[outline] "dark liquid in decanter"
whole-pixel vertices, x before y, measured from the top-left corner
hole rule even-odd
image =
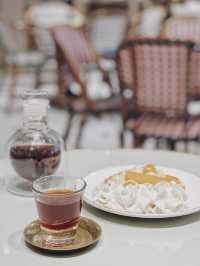
[[[22,177],[28,180],[32,181],[39,177],[53,174],[56,170],[59,165],[61,157],[61,150],[53,145],[51,144],[42,144],[28,145],[24,144],[22,145],[17,145],[13,147],[11,147],[10,152],[10,156],[11,162],[16,172]]]

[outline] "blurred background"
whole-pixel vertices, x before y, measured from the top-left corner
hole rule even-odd
[[[49,111],[49,125],[63,136],[68,149],[79,148],[101,149],[106,148],[125,148],[143,147],[147,149],[167,149],[195,153],[199,153],[200,117],[200,1],[188,0],[84,0],[49,1],[35,0],[0,0],[0,155],[3,155],[4,146],[10,134],[22,125],[22,112],[20,94],[27,89],[39,90],[44,88],[49,91],[51,107]]]

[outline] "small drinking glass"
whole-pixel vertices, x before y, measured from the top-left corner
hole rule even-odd
[[[48,176],[40,178],[33,182],[33,191],[35,199],[39,217],[40,223],[40,227],[42,231],[42,239],[47,245],[56,246],[61,246],[65,244],[71,243],[75,238],[79,222],[82,205],[82,198],[84,191],[86,187],[86,182],[82,179],[60,176]]]

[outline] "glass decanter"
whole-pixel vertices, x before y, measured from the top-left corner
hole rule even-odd
[[[12,167],[17,175],[10,179],[7,187],[9,191],[19,195],[28,196],[32,196],[32,182],[42,176],[46,176],[54,174],[56,170],[57,170],[61,160],[61,154],[64,146],[62,139],[57,132],[49,128],[48,125],[47,113],[49,105],[48,95],[46,91],[38,90],[28,90],[23,95],[23,126],[13,134],[9,140],[8,145],[9,157]]]

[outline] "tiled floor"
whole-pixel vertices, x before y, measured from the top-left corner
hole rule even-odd
[[[97,149],[112,149],[119,148],[119,133],[121,129],[121,119],[120,115],[117,114],[113,115],[105,115],[100,118],[96,119],[91,117],[85,127],[82,139],[81,148]],[[8,76],[5,83],[0,83],[0,120],[1,124],[0,135],[0,156],[4,156],[6,153],[6,144],[10,135],[16,131],[22,124],[23,117],[22,114],[21,101],[19,98],[15,100],[14,108],[9,112],[7,112],[6,108],[8,100],[8,88],[10,80]],[[51,107],[49,111],[49,126],[61,134],[64,132],[68,116],[67,112],[64,110],[56,109]],[[67,149],[73,149],[77,134],[77,130],[80,117],[76,117],[72,127],[71,132],[67,144]],[[21,93],[27,88],[31,88],[33,83],[31,77],[23,77],[19,80],[17,88],[17,93]],[[194,143],[190,143],[189,148],[189,152],[194,153],[200,153],[200,148],[198,144]],[[197,103],[189,107],[192,112],[200,113],[200,103]],[[130,133],[126,133],[126,147],[131,147],[132,137]],[[155,147],[153,140],[148,140],[145,144],[145,148],[150,149]],[[177,151],[183,151],[183,144],[179,143],[177,147]],[[166,144],[161,142],[160,149],[166,149]],[[93,79],[94,84],[92,85],[98,87],[97,82]],[[50,87],[55,89],[55,84]]]
[[[97,149],[112,149],[119,148],[119,134],[121,127],[121,116],[117,115],[112,115],[104,116],[98,119],[90,118],[85,128],[82,140],[81,146],[82,148]],[[10,112],[6,112],[5,105],[7,100],[6,93],[6,89],[4,88],[0,95],[0,119],[1,123],[0,136],[0,156],[6,156],[6,144],[10,135],[18,129],[22,124],[22,111],[20,107],[20,101],[16,99],[15,108]],[[68,115],[65,110],[56,109],[51,107],[49,111],[49,126],[61,134],[63,133],[65,128]],[[74,122],[69,139],[67,145],[67,149],[73,149],[77,134],[77,127],[81,117],[77,117]],[[194,143],[190,143],[189,148],[189,152],[193,153],[200,154],[200,148],[198,144]],[[126,133],[126,147],[131,147],[132,137],[130,133]],[[148,140],[145,144],[145,149],[153,149],[155,146],[153,140]],[[183,151],[183,144],[179,143],[177,147],[177,151]],[[161,142],[160,149],[166,149],[166,144]],[[192,109],[199,110],[199,104]],[[22,85],[20,88],[22,89]]]
[[[85,128],[82,140],[81,146],[84,148],[115,148],[119,147],[119,141],[118,137],[121,126],[121,119],[119,115],[110,115],[95,119],[91,117],[88,122]],[[5,144],[10,136],[22,123],[22,119],[21,100],[17,99],[15,101],[14,108],[9,112],[6,111],[6,107],[8,100],[8,93],[9,79],[7,79],[5,85],[1,88],[0,95],[0,119],[1,123],[0,136],[0,155],[4,155],[4,150]],[[57,131],[61,134],[63,133],[65,128],[68,117],[68,113],[64,110],[56,109],[51,107],[49,111],[49,126]],[[67,146],[69,149],[73,148],[77,133],[77,129],[80,118],[78,116],[74,122],[69,139]],[[19,93],[23,92],[26,88],[31,88],[32,84],[31,79],[23,80],[23,84],[19,81],[17,88],[17,92]]]

